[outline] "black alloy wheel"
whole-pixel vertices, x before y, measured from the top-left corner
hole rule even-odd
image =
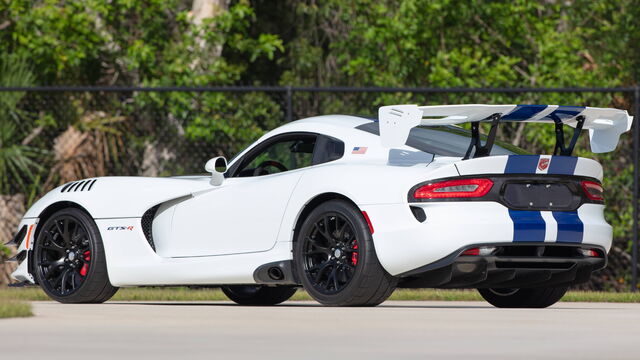
[[[334,294],[344,289],[353,278],[358,261],[358,243],[353,228],[347,219],[337,212],[327,212],[317,219],[310,232],[305,238],[303,244],[303,263],[305,274],[315,289],[320,292],[327,295]]]
[[[69,208],[60,211],[51,216],[43,225],[39,232],[34,248],[34,265],[35,275],[42,288],[52,299],[65,303],[104,302],[114,295],[117,289],[110,284],[107,275],[105,258],[100,235],[92,219],[85,213],[79,209]]]
[[[354,205],[344,200],[331,200],[319,205],[309,213],[298,231],[294,245],[294,268],[305,290],[317,301],[327,306],[374,306],[380,304],[390,296],[398,280],[386,272],[378,261],[369,227],[360,210]]]

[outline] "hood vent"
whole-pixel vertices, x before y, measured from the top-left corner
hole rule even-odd
[[[93,187],[97,180],[98,179],[88,179],[90,180],[85,180],[74,182],[69,183],[64,186],[61,190],[61,192],[70,192],[87,191],[91,191],[92,187]]]

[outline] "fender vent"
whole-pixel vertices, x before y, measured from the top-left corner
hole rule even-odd
[[[160,205],[156,205],[145,212],[142,217],[141,222],[142,229],[145,236],[149,244],[154,251],[156,251],[154,242],[153,241],[152,226],[155,215]]]
[[[5,246],[13,246],[20,247],[20,246],[26,235],[27,229],[27,225],[23,225],[21,229],[17,232],[11,241],[5,244]]]
[[[18,264],[22,263],[26,258],[27,254],[27,250],[22,250],[14,256],[6,260],[8,262],[18,262]]]
[[[61,192],[70,192],[87,191],[91,191],[92,187],[93,187],[97,180],[98,179],[90,179],[88,180],[84,180],[75,182],[67,183],[61,190]]]

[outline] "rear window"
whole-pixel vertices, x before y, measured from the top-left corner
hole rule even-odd
[[[463,157],[468,149],[471,139],[471,132],[467,130],[452,126],[431,126],[427,127],[416,127],[411,130],[407,140],[406,145],[421,151],[432,154],[442,156]],[[526,151],[513,145],[496,140],[493,147],[490,155],[515,155],[528,154]],[[355,128],[379,136],[379,122],[372,122],[361,125]],[[486,140],[486,137],[482,136],[482,141]]]

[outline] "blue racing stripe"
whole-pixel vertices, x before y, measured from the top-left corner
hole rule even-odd
[[[509,155],[505,169],[504,174],[535,174],[538,163],[540,156],[536,155]]]
[[[556,211],[552,211],[553,216],[557,222],[558,226],[557,242],[570,243],[581,243],[583,239],[584,225],[578,215],[577,211],[564,212]]]
[[[569,156],[552,156],[551,161],[549,165],[548,174],[574,175],[574,174],[578,159],[577,157]]]
[[[586,107],[578,106],[559,106],[558,108],[548,115],[542,119],[546,119],[555,120],[556,117],[561,120],[572,119],[583,111]]]
[[[517,107],[509,113],[502,117],[501,120],[512,121],[518,121],[527,120],[533,117],[542,111],[547,108],[547,105],[517,105]]]
[[[544,242],[545,238],[546,226],[545,222],[541,215],[541,211],[522,211],[509,209],[509,214],[514,224],[514,229],[513,242]]]

